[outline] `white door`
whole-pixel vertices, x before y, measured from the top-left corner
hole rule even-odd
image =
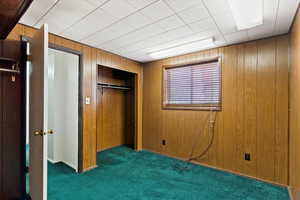
[[[48,72],[48,27],[46,23],[36,33],[30,41],[30,55],[31,67],[29,77],[29,155],[30,159],[29,166],[29,194],[33,200],[47,200],[47,153],[48,111],[48,86],[47,82]]]

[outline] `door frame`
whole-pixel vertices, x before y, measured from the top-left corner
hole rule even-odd
[[[83,105],[84,107],[83,95],[83,53],[79,51],[75,50],[69,48],[54,44],[49,42],[48,47],[49,48],[60,51],[73,54],[79,56],[78,77],[79,82],[78,93],[78,173],[80,173],[84,172],[83,169]],[[21,41],[28,43],[31,39],[32,38],[22,35],[21,37]],[[25,80],[28,77],[24,77]],[[29,59],[27,58],[26,62]]]
[[[79,84],[78,91],[78,173],[82,173],[83,171],[83,86],[82,88],[83,80],[83,75],[82,77],[83,71],[83,56],[82,52],[68,48],[58,45],[54,44],[49,42],[49,48],[60,51],[73,54],[79,56],[78,77]]]

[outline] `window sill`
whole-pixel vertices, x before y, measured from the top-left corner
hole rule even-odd
[[[215,111],[219,112],[223,110],[222,109],[221,107],[206,107],[190,106],[179,106],[167,105],[163,105],[162,108],[164,110],[182,110],[199,111]]]

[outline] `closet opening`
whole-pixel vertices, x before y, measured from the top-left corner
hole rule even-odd
[[[98,65],[97,88],[97,152],[119,146],[125,146],[136,149],[136,74],[129,72]]]

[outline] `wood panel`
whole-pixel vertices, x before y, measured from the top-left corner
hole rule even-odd
[[[275,102],[276,95],[275,86],[276,75],[275,72],[276,66],[275,62],[276,40],[271,39],[262,40],[257,43],[258,47],[257,80],[257,155],[259,155],[261,159],[257,159],[257,170],[257,176],[264,179],[269,180],[275,180],[275,142],[276,138],[275,131],[275,117],[276,119],[275,110],[276,107]]]
[[[237,145],[236,146],[235,153],[236,151],[236,157],[239,158],[243,156],[245,151],[244,139],[245,125],[245,114],[244,116],[245,110],[245,100],[244,102],[245,94],[245,58],[244,60],[245,49],[244,45],[238,45],[237,48],[237,66],[242,66],[240,67],[236,67],[236,82],[235,80],[236,88],[236,103],[235,107],[236,111],[235,132],[235,141]],[[245,168],[243,159],[236,159],[236,171],[239,172],[243,172]]]
[[[126,129],[125,131],[126,126],[125,124],[127,119],[125,113],[125,101],[126,95],[124,91],[113,89],[104,89],[102,99],[102,109],[103,109],[102,113],[103,117],[102,116],[103,122],[97,125],[103,126],[102,131],[98,134],[100,143],[98,149],[99,150],[103,150],[117,146],[126,144]]]
[[[257,90],[256,92],[257,84],[257,42],[252,42],[245,44],[245,66],[244,64],[245,72],[245,95],[244,93],[245,110],[243,114],[245,116],[244,121],[245,119],[245,132],[247,129],[244,139],[245,148],[245,152],[252,153],[252,158],[249,162],[245,162],[245,168],[244,172],[252,176],[256,176],[256,166],[257,161],[256,154],[257,156],[256,147],[257,126],[256,121],[257,111],[256,104]]]
[[[284,180],[289,180],[289,172],[281,173],[281,170],[286,167],[285,164],[289,162],[288,153],[289,155],[289,149],[284,147],[289,146],[289,132],[288,134],[289,127],[288,123],[289,119],[285,117],[288,115],[288,105],[289,87],[286,83],[288,82],[289,76],[289,68],[286,67],[286,63],[289,63],[289,51],[286,50],[286,46],[289,46],[289,37],[278,37],[276,43],[277,41],[276,58],[276,82],[275,80],[276,86],[276,112],[282,114],[276,114],[275,123],[276,124],[275,129],[275,135],[276,133],[275,142],[275,176],[276,182],[284,182]]]
[[[300,63],[299,59],[300,49],[300,15],[298,11],[293,26],[291,30],[291,57],[290,80],[290,85],[289,89],[290,93],[290,108],[289,117],[290,145],[290,186],[292,187],[295,200],[299,200],[300,198],[300,156],[300,122],[299,124],[300,116]]]
[[[288,185],[288,129],[287,125],[288,117],[288,95],[287,91],[288,83],[288,35],[276,37],[225,47],[213,49],[170,58],[144,64],[144,102],[143,145],[146,149],[175,157],[188,158],[194,143],[198,142],[195,154],[200,154],[208,144],[212,135],[205,126],[205,120],[210,113],[203,111],[167,110],[161,110],[161,71],[163,65],[180,64],[198,61],[219,55],[222,59],[222,111],[217,113],[212,145],[207,153],[196,162],[231,171],[284,185]],[[244,161],[244,153],[251,153],[251,161]],[[166,139],[166,145],[162,146],[162,139]]]
[[[79,51],[83,54],[83,97],[91,97],[91,104],[87,105],[83,105],[83,170],[87,170],[96,167],[96,151],[97,147],[96,142],[96,128],[97,122],[96,118],[97,102],[97,89],[96,85],[97,79],[97,65],[104,65],[112,68],[121,69],[130,72],[135,73],[137,77],[137,108],[136,113],[137,121],[137,125],[136,129],[137,133],[137,142],[138,150],[142,150],[142,103],[143,95],[142,97],[143,89],[143,69],[141,64],[114,54],[76,42],[51,34],[49,36],[49,41],[57,45]],[[36,31],[35,29],[24,25],[18,24],[8,36],[8,39],[19,40],[21,35],[24,35],[28,37],[32,37]]]

